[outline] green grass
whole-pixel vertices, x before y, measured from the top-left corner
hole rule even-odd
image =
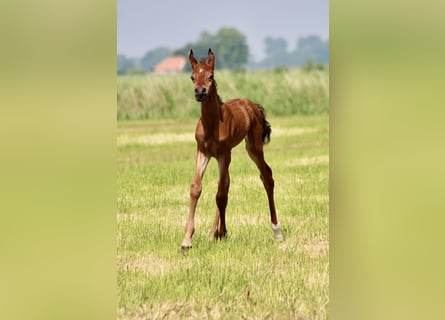
[[[196,213],[193,248],[183,256],[180,250],[189,204],[189,188],[194,172],[195,147],[194,132],[196,120],[183,122],[157,121],[119,122],[117,135],[118,165],[117,177],[118,227],[117,267],[118,287],[118,319],[169,319],[186,318],[211,319],[327,319],[329,277],[328,241],[328,115],[283,118],[269,117],[272,127],[271,143],[265,147],[265,159],[273,169],[277,212],[285,238],[283,242],[275,242],[270,228],[267,198],[256,168],[244,149],[244,143],[234,149],[230,168],[231,182],[226,217],[228,236],[225,240],[209,242],[207,237],[216,211],[215,197],[218,178],[216,161],[212,159],[205,174],[202,193]]]
[[[218,83],[219,94],[224,101],[234,97],[247,97],[255,102],[263,105],[271,116],[308,115],[327,113],[329,106],[329,77],[328,70],[318,70],[304,71],[300,69],[285,69],[281,70],[274,70],[236,72],[225,70],[217,70],[214,77]],[[191,118],[195,119],[200,115],[193,96],[193,89],[189,73],[180,73],[175,75],[162,75],[152,74],[141,76],[119,76],[117,80],[117,119],[122,120],[164,119],[175,118],[180,119]]]

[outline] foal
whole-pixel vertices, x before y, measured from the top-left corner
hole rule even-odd
[[[275,209],[273,192],[274,182],[271,169],[264,160],[263,145],[270,140],[271,127],[265,118],[265,113],[263,107],[247,99],[233,99],[223,103],[218,95],[214,74],[215,56],[210,48],[207,59],[202,59],[199,63],[195,58],[191,49],[189,53],[189,61],[192,67],[192,74],[191,78],[193,82],[196,100],[201,103],[201,115],[195,131],[195,138],[197,142],[196,171],[190,189],[190,207],[185,232],[185,236],[181,246],[182,251],[186,251],[193,246],[191,241],[194,231],[194,218],[196,206],[202,190],[202,179],[211,156],[218,160],[219,176],[218,190],[216,196],[217,209],[213,225],[209,235],[210,239],[226,237],[225,215],[230,181],[229,174],[229,167],[231,159],[231,149],[245,139],[247,152],[257,166],[268,197],[272,229],[277,240],[283,239]]]

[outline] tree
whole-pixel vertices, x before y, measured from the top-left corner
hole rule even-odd
[[[230,69],[239,68],[246,64],[248,57],[249,53],[249,49],[246,42],[246,37],[240,32],[234,28],[221,28],[218,32],[215,37],[215,49],[218,53],[216,62],[218,67],[218,59],[220,62],[220,68],[226,68]]]
[[[155,65],[165,58],[169,56],[172,53],[170,49],[165,47],[159,47],[149,51],[142,57],[141,62],[141,66],[143,70],[147,71],[153,69]]]
[[[323,41],[319,36],[311,35],[312,36],[302,37],[297,40],[297,47],[293,54],[299,65],[303,64],[310,60],[311,61],[325,64],[329,63],[329,41]]]
[[[216,63],[215,67],[218,69],[224,68],[231,69],[243,67],[247,62],[249,51],[245,36],[235,28],[222,28],[214,35],[213,35],[205,31],[200,34],[199,38],[196,42],[187,44],[183,47],[175,50],[173,54],[182,55],[187,56],[190,49],[193,49],[195,56],[206,57],[209,48],[212,48],[216,55]],[[189,65],[187,63],[186,70],[191,70]]]
[[[306,37],[300,37],[297,41],[297,45],[295,50],[290,52],[287,51],[287,43],[285,39],[281,38],[266,37],[264,41],[266,57],[261,61],[257,63],[251,64],[253,67],[260,68],[270,68],[286,66],[305,66],[306,70],[309,67],[314,67],[321,68],[321,65],[329,63],[329,40],[323,41],[319,36],[311,35]]]
[[[287,50],[287,42],[284,38],[280,38],[265,37],[264,41],[266,56],[258,65],[260,67],[266,68],[282,66],[291,64],[290,58],[289,54]]]
[[[135,69],[135,61],[132,59],[128,58],[124,55],[122,54],[118,54],[117,57],[117,68],[118,74],[122,74],[131,69]]]
[[[265,47],[265,51],[267,56],[273,56],[277,54],[280,54],[287,53],[287,48],[288,44],[286,40],[283,38],[278,38],[266,37],[264,40]]]

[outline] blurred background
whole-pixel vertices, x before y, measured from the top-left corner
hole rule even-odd
[[[185,56],[192,47],[196,55],[201,56],[206,55],[210,46],[217,55],[217,68],[236,69],[242,68],[251,69],[260,69],[284,66],[300,66],[309,62],[328,64],[329,58],[329,9],[327,0],[307,1],[282,0],[278,1],[259,3],[251,1],[238,1],[232,0],[208,3],[203,2],[161,1],[129,1],[117,0],[117,70],[119,74],[154,72],[157,64],[169,56]],[[188,64],[183,67],[187,70]]]
[[[210,47],[216,54],[217,79],[223,100],[235,97],[246,97],[264,105],[269,115],[280,116],[326,114],[329,109],[329,33],[328,0],[310,2],[283,0],[258,4],[252,1],[228,1],[209,4],[177,1],[119,1],[117,3],[117,120],[173,119],[177,120],[196,119],[201,112],[192,97],[189,74],[191,70],[187,57],[191,48],[197,57],[206,57]]]

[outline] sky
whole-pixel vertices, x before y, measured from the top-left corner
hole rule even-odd
[[[234,27],[246,36],[248,46],[255,60],[261,60],[264,56],[264,37],[282,37],[288,41],[288,50],[294,50],[299,37],[311,35],[318,35],[324,40],[329,39],[329,0],[216,0],[187,1],[179,0],[117,0],[117,52],[133,58],[141,57],[148,51],[160,47],[167,47],[174,50],[184,46],[188,43],[197,41],[201,32],[205,31],[215,34],[221,27]]]

